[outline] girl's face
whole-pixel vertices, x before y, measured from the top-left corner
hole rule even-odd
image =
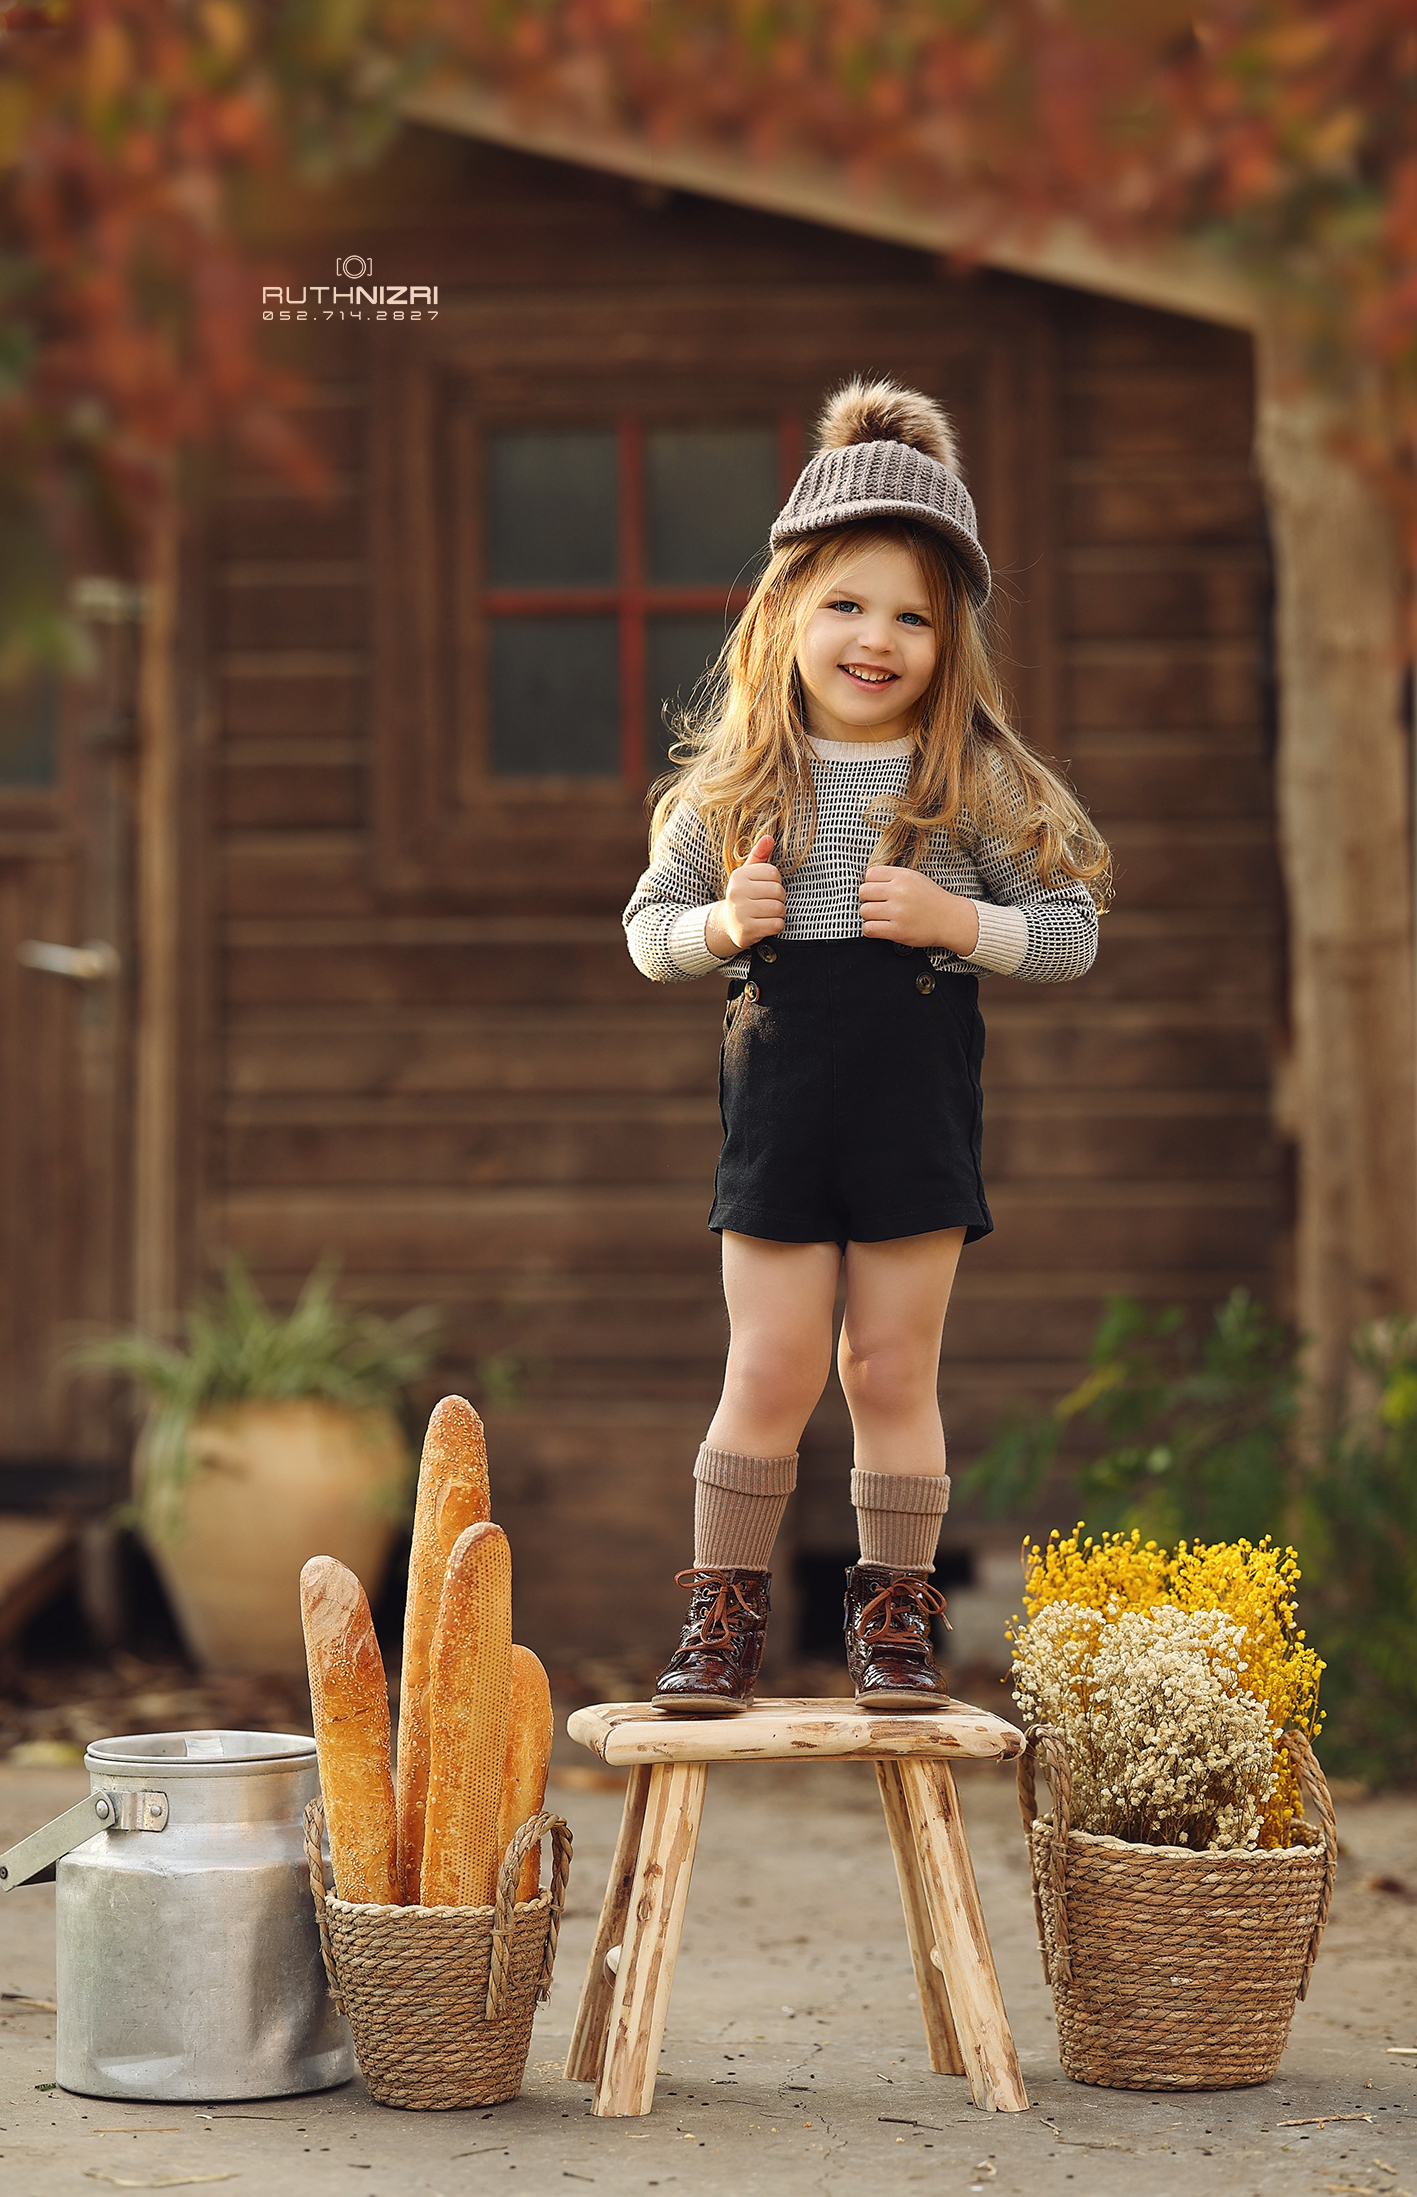
[[[893,541],[865,547],[830,577],[805,623],[798,645],[797,665],[806,703],[808,729],[820,738],[876,743],[900,737],[909,730],[912,711],[931,681],[941,643],[921,573],[910,550]]]

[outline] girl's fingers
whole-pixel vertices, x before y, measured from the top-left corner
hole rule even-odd
[[[775,842],[774,834],[764,832],[747,855],[747,864],[766,863],[770,860]]]

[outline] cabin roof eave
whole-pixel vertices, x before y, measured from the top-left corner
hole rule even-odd
[[[1231,267],[1200,245],[1178,242],[1147,248],[1123,248],[1100,239],[1077,221],[989,230],[981,242],[979,228],[967,215],[862,187],[826,162],[810,163],[799,158],[761,161],[730,148],[692,144],[652,145],[642,138],[566,116],[534,115],[495,92],[462,79],[441,78],[406,95],[401,110],[410,121],[545,157],[933,252],[968,250],[970,256],[1004,271],[1253,331],[1262,319],[1258,292]]]

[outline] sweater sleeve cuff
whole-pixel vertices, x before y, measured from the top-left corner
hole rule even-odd
[[[710,912],[710,905],[688,908],[673,920],[665,937],[665,950],[673,965],[685,976],[698,977],[725,968],[725,962],[707,948],[705,935],[707,919]]]
[[[972,903],[978,915],[979,935],[975,950],[966,959],[991,972],[1006,976],[1014,974],[1024,961],[1029,945],[1028,919],[1024,909],[977,900]]]

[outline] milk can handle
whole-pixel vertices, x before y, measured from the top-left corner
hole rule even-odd
[[[0,1855],[0,1891],[9,1891],[50,1874],[58,1861],[101,1831],[164,1831],[169,1821],[168,1796],[155,1792],[117,1792],[97,1791]]]

